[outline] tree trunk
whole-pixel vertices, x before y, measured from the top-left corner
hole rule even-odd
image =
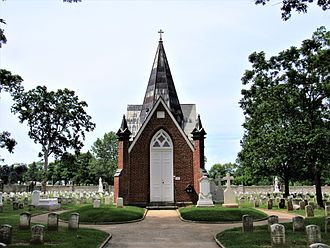
[[[289,191],[290,193],[289,188],[289,180],[287,176],[286,175],[284,179],[285,189],[285,193],[284,191],[285,197],[288,197],[290,195]]]
[[[322,193],[321,182],[321,174],[318,168],[315,168],[315,176],[314,174],[315,185],[316,195],[317,203],[320,207],[324,208]]]
[[[45,194],[46,192],[46,187],[48,176],[48,157],[46,152],[44,152],[44,176],[42,182],[42,190]]]

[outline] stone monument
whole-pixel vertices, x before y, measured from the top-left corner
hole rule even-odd
[[[103,188],[102,178],[100,177],[99,176],[99,181],[98,192],[100,193],[104,193]]]
[[[222,204],[223,207],[232,208],[238,208],[238,204],[236,202],[236,197],[235,193],[231,187],[230,179],[231,180],[235,179],[228,174],[227,175],[227,176],[222,179],[227,180],[226,189],[224,191],[224,204]]]
[[[210,180],[207,176],[203,175],[199,180],[200,189],[199,198],[197,203],[197,207],[214,207],[214,205],[212,199],[212,195],[210,191]]]
[[[276,175],[274,182],[274,189],[273,193],[280,193],[279,184],[277,176]]]

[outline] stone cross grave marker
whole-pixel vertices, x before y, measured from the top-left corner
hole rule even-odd
[[[234,208],[238,207],[238,204],[236,202],[236,197],[234,192],[232,188],[231,189],[231,185],[230,181],[234,179],[230,174],[227,174],[223,179],[227,181],[226,185],[226,189],[224,191],[224,202],[223,206],[226,207],[230,207]]]
[[[273,224],[270,226],[271,230],[271,239],[272,247],[283,247],[281,246],[285,245],[285,227],[283,225],[279,224]]]
[[[197,207],[212,207],[214,206],[210,189],[210,180],[208,177],[204,176],[203,177],[199,179],[199,184],[200,188],[199,197],[197,204]]]
[[[304,218],[300,216],[296,216],[292,218],[293,228],[294,233],[296,231],[304,231],[305,229],[305,227]]]
[[[307,239],[309,244],[318,243],[322,242],[321,241],[321,234],[319,226],[315,225],[310,225],[306,226]]]

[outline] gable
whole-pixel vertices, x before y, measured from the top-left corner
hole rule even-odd
[[[154,114],[157,114],[156,118],[160,119],[165,118],[165,115],[168,115],[174,124],[176,129],[177,129],[188,145],[191,150],[194,151],[194,148],[191,142],[177,122],[173,115],[164,101],[161,97],[160,97],[155,104],[144,122],[138,132],[129,148],[129,152],[131,152],[137,141],[150,121]],[[164,113],[161,112],[163,111],[155,111],[161,106],[162,108]]]

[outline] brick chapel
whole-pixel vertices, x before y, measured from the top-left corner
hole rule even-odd
[[[206,133],[201,123],[200,116],[196,117],[196,104],[180,104],[164,49],[161,29],[160,32],[160,39],[152,67],[151,73],[142,105],[127,105],[127,115],[123,117],[121,126],[117,133],[118,143],[118,168],[114,180],[114,201],[117,202],[117,197],[122,197],[125,204],[145,206],[152,205],[176,205],[196,203],[198,199],[199,187],[199,180],[205,171],[204,164],[204,141]]]

